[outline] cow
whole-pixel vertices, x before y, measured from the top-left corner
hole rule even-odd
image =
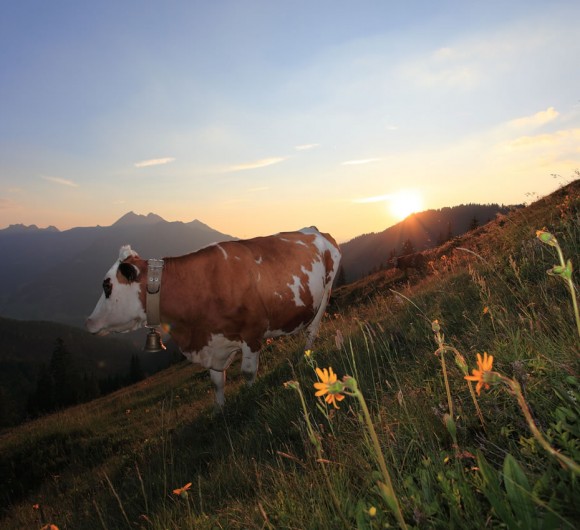
[[[256,379],[261,347],[267,339],[296,333],[305,328],[307,332],[306,350],[311,349],[325,311],[341,258],[339,247],[331,235],[319,232],[314,226],[293,232],[285,232],[270,236],[216,243],[187,255],[164,258],[159,294],[158,316],[163,329],[167,330],[187,359],[208,369],[214,386],[217,409],[223,407],[226,372],[238,352],[242,355],[241,370],[249,385]],[[131,331],[147,325],[147,291],[148,263],[128,245],[121,247],[119,257],[107,273],[103,282],[103,292],[85,325],[92,334]]]

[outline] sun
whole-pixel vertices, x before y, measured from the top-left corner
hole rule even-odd
[[[390,195],[388,201],[389,209],[392,215],[401,220],[413,213],[420,211],[423,207],[423,203],[422,196],[416,190],[404,189]]]

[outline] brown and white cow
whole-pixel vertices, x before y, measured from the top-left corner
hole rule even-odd
[[[211,378],[216,390],[216,402],[221,407],[224,403],[225,372],[238,352],[242,353],[242,371],[249,383],[255,381],[261,346],[266,339],[295,333],[306,328],[308,334],[306,349],[311,348],[327,305],[341,256],[338,246],[332,237],[312,227],[297,231],[246,240],[230,241],[211,245],[193,253],[178,257],[164,258],[159,304],[161,324],[171,335],[185,356],[191,361],[209,369]],[[93,312],[86,322],[87,330],[96,334],[130,331],[145,326],[147,322],[146,294],[147,286],[147,262],[127,245],[120,249],[119,258],[105,276],[102,294]]]

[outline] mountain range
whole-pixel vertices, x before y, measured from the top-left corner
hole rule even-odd
[[[101,283],[104,275],[118,256],[119,247],[128,243],[144,258],[184,254],[214,243],[234,238],[213,229],[197,220],[188,223],[167,221],[155,214],[141,215],[129,212],[112,225],[105,227],[80,227],[62,231],[52,227],[41,229],[34,226],[12,225],[0,231],[0,276],[4,281],[0,294],[0,315],[16,319],[52,321],[83,327],[84,320],[91,312],[101,292]]]

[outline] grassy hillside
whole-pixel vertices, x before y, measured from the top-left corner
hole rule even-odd
[[[0,435],[0,501],[3,528],[39,528],[50,521],[61,529],[151,529],[276,528],[301,529],[372,528],[575,528],[580,519],[578,469],[580,461],[580,422],[579,339],[570,291],[560,277],[545,274],[558,260],[556,248],[538,241],[535,230],[545,227],[557,237],[564,253],[577,267],[580,254],[580,180],[546,198],[433,252],[427,275],[393,279],[377,276],[383,287],[370,290],[368,282],[338,294],[334,312],[326,320],[314,352],[307,357],[302,351],[303,337],[280,340],[268,346],[262,356],[258,382],[247,390],[234,369],[230,375],[224,414],[212,415],[209,377],[183,362],[134,386],[101,399],[28,424]],[[338,409],[314,397],[315,367],[332,368],[339,378],[327,387],[343,396]],[[476,353],[494,355],[493,367],[486,366],[486,383],[467,384],[460,361],[463,355],[470,374],[476,367]],[[475,385],[484,387],[477,396]]]
[[[486,205],[468,204],[434,210],[429,210],[409,215],[407,218],[381,232],[361,235],[341,245],[343,256],[341,264],[344,270],[345,279],[350,282],[359,279],[373,271],[385,266],[393,257],[405,254],[404,244],[409,241],[417,252],[432,248],[445,241],[469,231],[475,225],[483,225],[487,223],[498,215],[503,215],[520,206],[508,207],[495,204]]]

